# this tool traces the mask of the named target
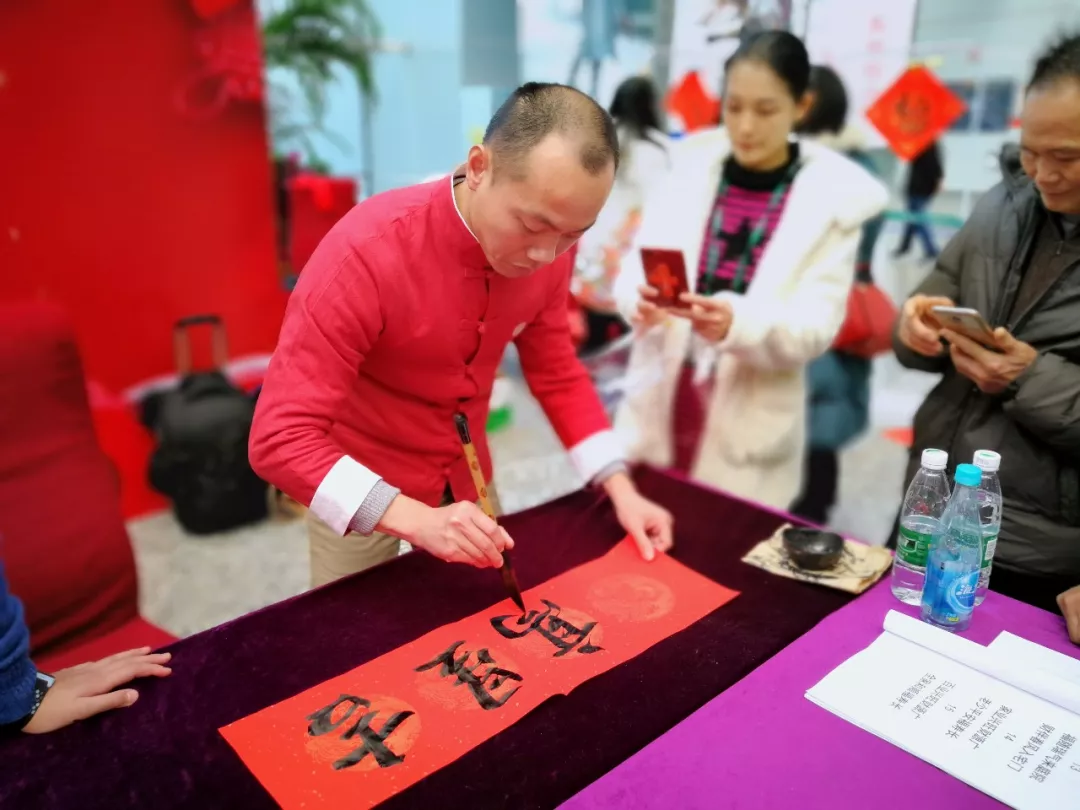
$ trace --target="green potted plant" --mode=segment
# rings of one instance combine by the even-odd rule
[[[267,79],[267,112],[270,138],[274,155],[273,169],[278,240],[279,277],[286,288],[291,290],[297,269],[291,266],[289,245],[290,219],[288,182],[299,170],[329,175],[329,166],[317,154],[311,135],[318,133],[332,142],[341,143],[340,137],[326,130],[324,124],[327,88],[335,78],[335,68],[342,67],[354,78],[366,102],[375,96],[371,59],[380,37],[380,27],[366,0],[272,0],[262,16],[262,40]],[[289,154],[301,152],[303,165]]]
[[[326,167],[315,153],[310,136],[316,132],[332,140],[337,138],[325,130],[326,90],[335,77],[335,66],[344,67],[355,79],[362,96],[372,98],[375,94],[371,60],[380,36],[380,27],[366,0],[277,0],[263,16],[262,29],[264,56],[268,79],[268,112],[271,138],[276,151],[290,144],[301,147],[310,169]]]

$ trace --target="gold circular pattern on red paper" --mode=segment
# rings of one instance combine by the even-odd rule
[[[541,619],[540,629],[535,629],[519,638],[510,640],[515,651],[533,658],[558,660],[580,655],[577,648],[584,645],[602,646],[603,634],[602,627],[593,616],[579,610],[560,606],[557,612],[551,610],[550,617],[559,619],[579,630],[584,630],[588,625],[593,624],[584,639],[565,631],[561,632],[554,631],[549,618]],[[554,643],[542,633],[541,629],[557,633],[567,645],[575,645],[572,649],[555,659],[555,655],[563,649]],[[505,626],[515,632],[523,632],[529,624],[518,624],[518,618],[514,617],[506,621]],[[542,603],[528,605],[532,609],[537,610],[534,620],[547,611],[547,606]]]
[[[636,574],[618,574],[601,579],[592,585],[588,594],[590,606],[602,614],[618,621],[639,622],[656,620],[671,612],[675,604],[675,596],[670,587],[656,579]]]
[[[416,674],[417,689],[424,698],[448,710],[455,711],[483,710],[469,686],[453,674],[442,675],[442,666],[438,666]],[[501,648],[479,645],[471,645],[467,642],[460,646],[455,655],[455,660],[459,659],[467,650],[470,654],[464,665],[473,670],[477,677],[481,677],[491,666],[521,674],[521,670],[516,661]],[[520,680],[506,679],[498,689],[488,680],[489,692],[497,700],[524,683]],[[476,653],[478,649],[485,649],[494,661],[493,665],[478,663]]]
[[[421,731],[421,718],[413,706],[397,698],[381,695],[367,697],[371,704],[370,708],[357,707],[349,721],[333,731],[319,736],[308,734],[306,722],[304,728],[305,748],[315,764],[330,767],[337,761],[354,751],[364,743],[357,737],[343,740],[341,734],[363,716],[362,712],[378,712],[371,722],[372,729],[379,730],[386,721],[396,713],[404,711],[413,712],[384,741],[386,746],[399,756],[405,756],[418,742]],[[378,764],[371,755],[362,758],[356,765],[342,769],[342,772],[363,772],[378,769]],[[331,717],[335,722],[343,717],[350,708],[346,703],[337,707]]]

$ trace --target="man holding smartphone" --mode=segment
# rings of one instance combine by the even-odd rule
[[[1074,640],[1080,641],[1080,596],[1064,593],[1080,581],[1080,155],[1080,35],[1062,40],[1038,59],[1021,114],[1021,148],[1007,146],[1002,154],[1003,181],[984,195],[966,224],[941,254],[934,269],[903,306],[894,337],[896,354],[904,366],[943,375],[916,415],[906,482],[915,475],[922,449],[933,447],[949,451],[951,465],[969,462],[977,449],[994,449],[1002,454],[1001,478],[1005,509],[989,587],[1048,610],[1069,609]],[[935,307],[959,307],[976,310],[993,330],[987,335],[960,334]]]

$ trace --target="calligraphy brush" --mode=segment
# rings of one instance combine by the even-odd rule
[[[467,417],[464,413],[459,412],[455,414],[454,419],[458,434],[479,498],[481,507],[485,514],[494,521],[497,521],[488,493],[481,466],[471,439]],[[503,564],[500,570],[504,586],[510,597],[523,614],[526,612],[524,603],[511,562],[508,550],[502,550]]]

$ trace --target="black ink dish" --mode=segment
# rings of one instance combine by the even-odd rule
[[[822,571],[834,568],[841,558],[844,547],[844,539],[835,533],[809,528],[789,528],[784,530],[782,535],[784,548],[794,564],[800,568],[812,571]]]

